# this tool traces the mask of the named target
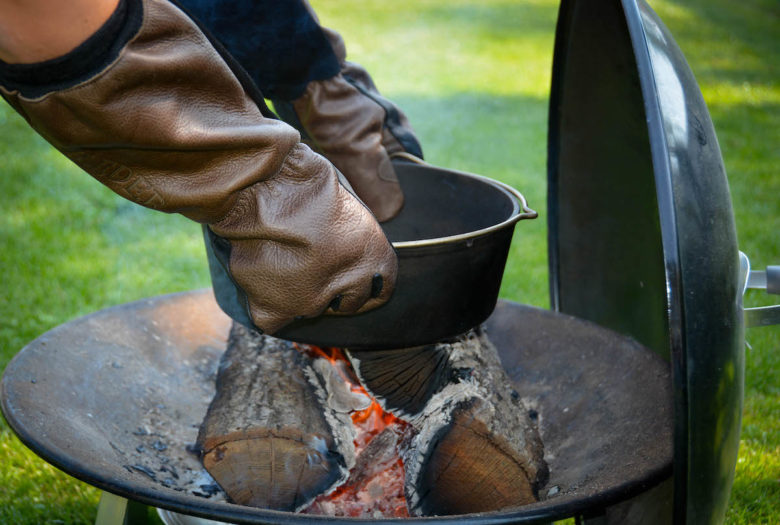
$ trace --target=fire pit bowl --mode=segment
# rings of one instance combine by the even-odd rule
[[[528,208],[524,197],[514,189],[502,183],[485,177],[441,168],[401,158],[393,162],[405,195],[405,204],[398,216],[382,225],[398,256],[399,268],[395,291],[389,302],[378,309],[354,316],[325,316],[295,321],[275,334],[279,338],[317,345],[369,349],[400,348],[432,343],[464,333],[485,320],[495,307],[515,224],[521,219],[536,218],[536,212]],[[234,318],[248,326],[251,322],[239,300],[240,294],[225,276],[216,241],[206,236],[213,282],[225,284],[215,287],[218,304]]]
[[[327,518],[245,507],[219,501],[219,494],[207,497],[212,490],[197,457],[189,451],[213,393],[218,358],[225,348],[230,321],[217,306],[210,292],[200,291],[158,297],[103,310],[55,328],[29,344],[9,363],[0,385],[3,414],[22,441],[45,460],[77,478],[121,497],[176,512],[238,523],[315,523]],[[671,378],[668,364],[634,340],[573,317],[501,300],[485,325],[516,388],[537,414],[551,476],[541,493],[543,501],[527,506],[468,516],[469,523],[529,523],[559,519],[585,510],[620,502],[670,477],[672,456]],[[439,523],[461,522],[464,516],[419,519]]]

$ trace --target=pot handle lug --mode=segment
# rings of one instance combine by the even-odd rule
[[[743,274],[744,283],[743,294],[749,289],[755,289],[764,290],[770,294],[780,294],[780,265],[772,265],[767,267],[766,270],[750,270],[750,265],[747,257],[744,253],[740,252],[740,261]],[[745,326],[750,328],[755,327],[776,325],[780,324],[780,305],[743,308],[744,314]]]

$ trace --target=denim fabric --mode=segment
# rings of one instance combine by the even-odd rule
[[[177,3],[186,9],[192,17],[197,19],[226,49],[247,72],[267,99],[291,100],[300,97],[309,81],[330,78],[339,72],[340,64],[319,25],[301,0],[178,0]]]

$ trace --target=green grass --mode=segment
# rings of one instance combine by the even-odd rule
[[[359,0],[314,0],[324,24],[337,28],[347,40],[350,58],[365,64],[383,92],[404,107],[421,139],[430,163],[475,172],[508,182],[522,191],[543,218],[520,225],[511,252],[501,296],[544,307],[548,307],[545,212],[546,119],[557,2],[553,0],[512,2],[505,0],[427,0],[386,2]],[[95,310],[147,296],[209,286],[199,227],[184,219],[142,209],[119,198],[67,162],[36,135],[5,104],[0,104],[0,280],[4,288],[0,309],[0,370],[32,338],[59,324]],[[780,42],[779,5],[773,0],[670,0],[650,2],[675,36],[700,84],[716,128],[730,182],[741,250],[748,254],[755,268],[780,263],[780,110]],[[745,405],[740,453],[727,520],[729,524],[780,523],[780,327],[748,330]],[[0,417],[0,524],[89,523],[94,520],[98,491],[50,467],[25,448]],[[753,293],[746,298],[749,305],[771,304],[780,300]]]

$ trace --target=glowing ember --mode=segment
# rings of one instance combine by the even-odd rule
[[[339,488],[331,494],[318,497],[303,513],[312,514],[371,518],[394,517],[409,517],[403,490],[404,469],[400,457],[394,464],[357,485],[345,485]]]
[[[328,360],[334,367],[352,392],[366,396],[371,399],[371,404],[365,409],[351,412],[351,418],[356,431],[355,443],[357,457],[356,464],[346,482],[330,494],[320,496],[302,513],[326,515],[375,518],[386,517],[409,517],[404,494],[404,469],[400,448],[409,429],[408,424],[382,408],[360,384],[349,362],[340,348],[321,348],[305,345],[300,350]]]

